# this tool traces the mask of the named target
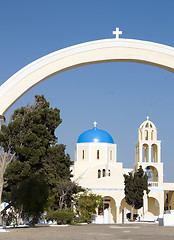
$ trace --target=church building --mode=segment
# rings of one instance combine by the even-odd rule
[[[122,211],[124,208],[126,212],[130,212],[130,206],[125,202],[124,187],[124,179],[123,175],[134,170],[134,172],[139,168],[140,164],[149,177],[149,186],[150,192],[148,195],[144,194],[143,207],[137,212],[142,220],[148,221],[156,220],[160,214],[163,214],[165,210],[174,210],[174,183],[163,183],[163,164],[161,160],[161,141],[157,139],[157,129],[151,120],[147,116],[147,120],[140,125],[138,132],[138,140],[135,147],[136,150],[135,163],[132,169],[123,168],[123,163],[118,161],[117,156],[117,145],[110,134],[103,130],[97,128],[97,124],[95,121],[93,128],[82,133],[78,138],[75,149],[75,161],[73,167],[73,180],[83,187],[89,189],[94,193],[103,196],[103,208],[98,210],[96,217],[95,215],[94,223],[122,223]]]

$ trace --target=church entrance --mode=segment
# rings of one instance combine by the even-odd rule
[[[103,197],[103,205],[102,207],[98,209],[98,213],[95,217],[94,223],[99,223],[103,224],[116,223],[116,211],[115,200],[111,197],[109,196],[105,197],[107,196]]]
[[[103,217],[103,223],[109,223],[110,209],[110,204],[106,202],[104,202],[103,207],[98,209],[98,216]]]

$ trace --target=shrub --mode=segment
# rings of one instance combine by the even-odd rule
[[[56,221],[58,225],[59,224],[70,224],[74,217],[74,215],[71,211],[63,210],[58,210],[47,214],[46,219],[48,221]]]
[[[82,192],[75,195],[74,196],[73,198],[75,207],[76,208],[76,212],[79,218],[79,222],[83,222],[90,223],[93,221],[93,215],[96,215],[96,210],[97,208],[102,206],[103,204],[103,198],[99,195],[97,195],[89,191],[84,191],[86,192]]]
[[[137,219],[139,215],[137,214],[133,214],[133,220],[137,220]],[[130,221],[131,215],[131,213],[127,213],[126,216]]]
[[[9,226],[10,225],[17,226],[17,217],[13,211],[9,212],[8,212],[6,216],[6,225]]]

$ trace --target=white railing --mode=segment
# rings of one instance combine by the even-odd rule
[[[151,187],[158,187],[158,182],[148,182],[148,186]]]

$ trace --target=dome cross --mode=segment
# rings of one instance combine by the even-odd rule
[[[93,124],[94,126],[95,129],[97,125],[97,124],[96,120]]]

